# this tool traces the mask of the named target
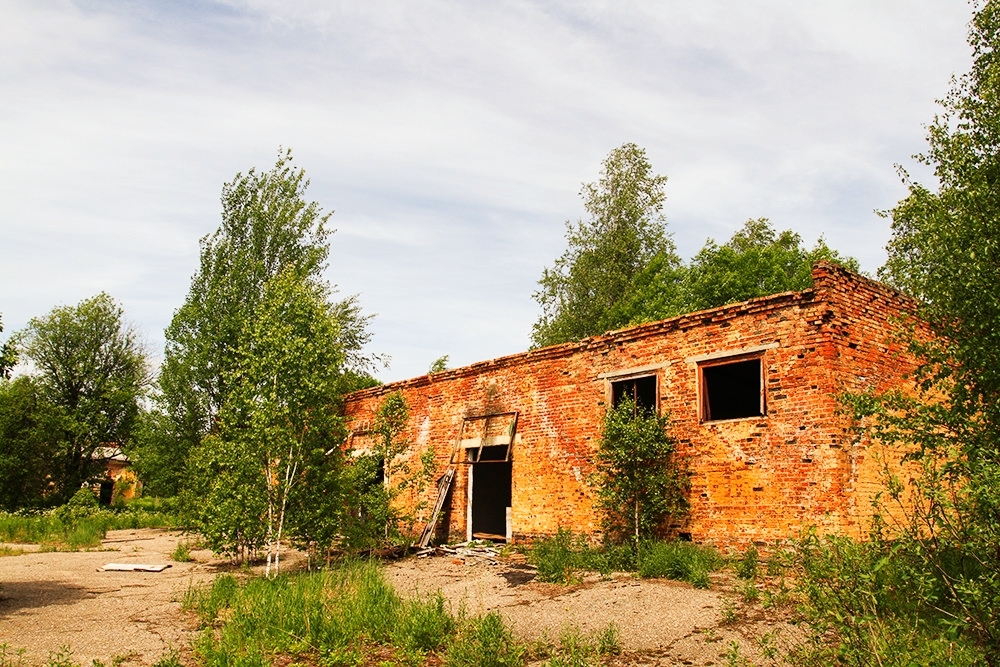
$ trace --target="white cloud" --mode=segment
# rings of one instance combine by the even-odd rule
[[[873,271],[881,261],[888,226],[871,211],[891,206],[902,192],[892,166],[922,148],[923,131],[952,75],[970,64],[964,37],[969,8],[961,3],[864,2],[523,2],[260,0],[152,2],[0,0],[0,240],[0,308],[7,333],[59,303],[72,303],[103,289],[120,298],[156,348],[197,264],[197,240],[218,225],[220,186],[238,171],[272,164],[278,145],[291,146],[314,182],[309,194],[336,214],[330,277],[346,293],[360,292],[364,308],[378,312],[374,348],[395,358],[387,379],[418,374],[443,353],[459,364],[524,349],[536,311],[530,296],[542,268],[562,252],[563,220],[580,217],[579,183],[595,178],[602,157],[625,140],[645,146],[656,170],[669,174],[667,213],[681,252],[694,254],[709,234],[722,241],[747,218],[764,216],[812,241],[820,235]]]

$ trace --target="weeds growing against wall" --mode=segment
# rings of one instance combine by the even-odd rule
[[[647,541],[634,548],[630,545],[606,545],[599,547],[590,547],[582,535],[574,535],[570,530],[560,527],[554,536],[536,541],[529,553],[529,560],[537,567],[539,580],[544,582],[568,584],[578,581],[583,570],[596,571],[606,576],[613,572],[636,572],[642,578],[666,578],[688,582],[699,588],[707,588],[709,584],[709,573],[722,567],[725,561],[716,550],[689,542],[669,541]]]

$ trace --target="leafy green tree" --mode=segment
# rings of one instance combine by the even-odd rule
[[[536,347],[577,340],[625,325],[614,309],[617,304],[628,297],[636,277],[656,256],[665,267],[679,266],[680,262],[666,228],[662,210],[666,177],[654,174],[644,150],[633,143],[626,143],[612,151],[604,161],[601,174],[597,182],[585,184],[580,192],[590,219],[566,224],[568,248],[552,268],[545,268],[539,281],[540,289],[532,295],[542,308],[542,315],[533,327],[532,340]]]
[[[0,379],[0,509],[11,511],[24,507],[32,507],[48,504],[57,490],[49,483],[61,473],[58,447],[62,436],[60,415],[44,398],[37,382],[32,377],[22,376],[10,381]]]
[[[336,412],[342,392],[377,383],[367,372],[374,364],[361,350],[368,341],[367,321],[353,297],[334,302],[322,275],[329,252],[327,221],[318,204],[305,200],[305,172],[291,168],[291,152],[283,152],[270,172],[241,174],[223,187],[223,221],[218,231],[202,240],[201,261],[186,302],[177,312],[166,333],[167,346],[160,384],[166,431],[148,439],[150,458],[164,460],[163,448],[172,450],[174,461],[187,461],[186,467],[178,466],[169,477],[182,480],[184,506],[216,550],[244,557],[267,546],[269,568],[280,564],[280,540],[288,533],[307,542],[322,542],[335,532],[342,513],[330,510],[338,499],[339,454],[335,451],[344,431]],[[321,488],[331,492],[321,497],[314,492]]]
[[[657,415],[651,410],[639,408],[627,398],[607,412],[595,461],[596,471],[591,483],[595,486],[605,534],[613,542],[631,541],[636,546],[644,539],[655,537],[665,523],[682,518],[687,508],[686,496],[687,479],[675,456],[676,444],[667,434],[667,417]]]
[[[434,361],[430,366],[428,370],[428,374],[440,373],[448,369],[449,359],[449,355],[443,355]]]
[[[979,2],[968,33],[975,61],[970,72],[956,79],[929,131],[927,152],[917,158],[934,169],[936,186],[927,188],[901,172],[909,194],[891,211],[892,235],[881,277],[919,299],[915,314],[930,328],[931,335],[915,325],[909,336],[909,347],[923,362],[916,376],[916,394],[899,392],[850,397],[866,436],[875,442],[908,449],[907,458],[919,469],[912,485],[891,477],[883,499],[883,523],[876,523],[874,563],[890,562],[907,570],[893,592],[906,600],[905,614],[886,606],[866,615],[845,617],[842,608],[831,610],[824,616],[845,638],[863,638],[857,655],[875,655],[870,643],[890,644],[895,630],[919,631],[923,642],[909,641],[910,646],[926,645],[926,653],[951,654],[954,647],[979,649],[978,664],[1000,665],[1000,450],[1000,140],[1000,1]],[[944,664],[924,656],[893,654],[899,664]],[[863,591],[865,599],[877,599],[871,591]],[[855,664],[876,664],[870,657]]]
[[[728,242],[720,246],[710,239],[690,264],[685,283],[687,307],[689,311],[705,309],[787,291],[800,291],[812,287],[811,269],[814,262],[821,260],[834,261],[854,271],[860,270],[857,261],[852,258],[844,258],[828,247],[821,237],[810,251],[803,247],[801,237],[789,229],[777,234],[766,218],[747,221],[742,229],[738,230]]]
[[[328,302],[325,285],[303,280],[289,269],[267,282],[264,297],[256,311],[250,333],[239,353],[240,365],[237,376],[229,380],[232,390],[228,400],[221,406],[218,445],[205,448],[206,460],[214,463],[208,491],[209,505],[216,498],[224,503],[236,484],[248,486],[239,493],[258,497],[246,509],[231,508],[248,516],[238,518],[235,524],[252,526],[254,519],[263,524],[263,533],[253,533],[262,539],[267,551],[267,574],[280,569],[280,548],[286,527],[288,515],[294,491],[303,483],[309,465],[328,453],[336,453],[344,437],[343,419],[339,414],[341,371],[346,357],[335,307]],[[210,509],[201,523],[210,533],[223,535],[233,516],[215,516]],[[228,545],[217,539],[216,545],[229,550],[238,544]],[[244,548],[253,550],[258,545],[247,539]],[[227,451],[213,461],[220,448]],[[222,525],[212,525],[216,518]]]
[[[4,379],[9,378],[11,369],[16,365],[18,356],[16,346],[13,342],[8,340],[0,346],[0,379]],[[3,331],[2,318],[0,318],[0,334]]]
[[[819,260],[833,261],[855,271],[860,270],[856,259],[841,256],[820,239],[811,250],[803,246],[801,237],[790,230],[776,233],[768,219],[749,220],[721,247],[711,238],[689,264],[683,267],[657,257],[636,277],[633,292],[617,306],[618,318],[634,324],[652,321],[786,291],[799,291],[812,287],[811,268]]]
[[[59,413],[60,472],[57,476],[58,497],[66,500],[84,483],[92,480],[103,470],[101,461],[93,459],[99,447],[129,444],[140,410],[140,403],[150,383],[146,357],[137,333],[124,319],[122,308],[105,292],[72,306],[57,307],[46,316],[32,319],[21,335],[25,355],[31,360],[42,399]]]
[[[202,239],[200,266],[192,281],[188,296],[165,332],[167,342],[160,383],[165,409],[173,421],[176,439],[182,441],[179,459],[205,435],[217,428],[218,413],[229,395],[240,364],[238,352],[245,343],[254,313],[263,299],[266,282],[286,270],[292,270],[298,278],[321,281],[329,253],[328,213],[324,214],[319,205],[304,198],[308,183],[304,170],[293,168],[291,151],[283,151],[271,171],[260,173],[253,169],[222,186],[222,224],[216,232]],[[356,302],[351,297],[336,305],[343,322],[342,334],[352,360],[358,361],[368,337],[365,329],[367,318],[360,316]]]
[[[857,271],[857,260],[837,254],[821,238],[811,250],[804,247],[800,236],[789,230],[777,234],[767,219],[750,220],[723,246],[710,239],[689,265],[679,259],[662,215],[666,177],[654,174],[643,150],[634,144],[624,144],[606,157],[599,181],[584,185],[581,193],[591,219],[567,224],[568,247],[552,268],[545,268],[534,298],[542,306],[542,315],[533,327],[532,342],[537,347],[581,339],[632,324],[648,322],[780,292],[810,288],[812,264],[819,260],[830,260]]]

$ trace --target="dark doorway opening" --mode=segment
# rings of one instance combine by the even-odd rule
[[[655,413],[657,409],[657,380],[655,375],[647,376],[616,381],[612,382],[612,405],[617,408],[624,398],[631,399],[637,411],[651,411]]]
[[[485,462],[471,464],[472,482],[472,531],[472,538],[502,541],[507,540],[507,511],[511,504],[512,474],[512,465],[511,461]],[[484,456],[489,448],[483,448]]]
[[[100,482],[99,501],[99,505],[110,506],[113,500],[114,482],[113,480],[104,480]]]
[[[701,370],[702,376],[702,391],[703,421],[711,421],[764,416],[764,399],[762,375],[762,362],[760,358],[746,360],[702,366]]]

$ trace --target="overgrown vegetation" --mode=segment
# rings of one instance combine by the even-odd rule
[[[699,253],[687,264],[678,256],[663,215],[665,176],[655,174],[643,148],[629,142],[613,150],[604,161],[598,181],[582,185],[581,194],[589,219],[566,224],[567,249],[551,268],[544,269],[534,296],[543,312],[532,328],[532,342],[537,347],[572,341],[627,326],[786,291],[807,289],[812,286],[811,267],[817,260],[829,260],[858,271],[857,260],[839,255],[820,238],[812,249],[804,248],[801,237],[790,230],[776,232],[766,218],[750,220],[722,246],[709,238]]]
[[[892,220],[892,236],[882,277],[920,300],[913,314],[929,326],[931,336],[913,328],[906,343],[921,361],[914,393],[867,394],[849,397],[865,439],[889,449],[904,448],[916,474],[912,480],[889,478],[886,493],[880,498],[881,521],[875,524],[870,542],[861,545],[839,539],[807,540],[803,546],[804,589],[815,634],[813,655],[845,664],[1000,664],[1000,452],[1000,246],[1000,11],[1000,1],[979,2],[968,32],[974,58],[971,72],[956,79],[929,131],[927,152],[918,159],[935,170],[935,191],[902,175],[910,193],[888,215]]]
[[[88,489],[80,489],[67,504],[48,511],[27,511],[16,513],[0,513],[0,541],[15,543],[39,544],[46,548],[62,550],[98,548],[109,530],[147,528],[170,528],[178,525],[178,519],[175,513],[156,509],[152,502],[122,505],[114,508],[99,508],[95,495]]]
[[[253,578],[241,583],[231,575],[218,575],[211,585],[189,588],[183,600],[184,608],[197,614],[203,629],[194,647],[199,663],[207,667],[236,664],[271,665],[278,656],[296,661],[329,665],[389,664],[444,664],[454,667],[516,667],[536,660],[552,667],[589,666],[602,657],[622,651],[617,627],[610,625],[594,633],[584,633],[574,625],[565,626],[555,641],[545,639],[526,644],[516,638],[497,611],[472,617],[461,607],[452,610],[440,593],[422,598],[402,599],[386,581],[381,566],[371,561],[352,561],[319,572],[284,575],[273,579]]]
[[[677,446],[667,433],[668,416],[656,414],[654,409],[637,406],[633,400],[627,397],[606,413],[595,461],[595,473],[590,481],[595,488],[604,532],[610,543],[629,541],[635,546],[642,540],[649,540],[683,518],[687,509],[687,477],[674,453]]]
[[[708,574],[725,565],[725,559],[714,549],[689,542],[644,540],[637,544],[606,544],[596,547],[589,545],[583,535],[574,535],[570,530],[560,527],[554,536],[537,540],[529,551],[529,560],[536,566],[539,580],[550,583],[571,584],[580,581],[584,571],[596,571],[605,576],[615,572],[634,572],[644,578],[665,578],[688,582],[699,588],[708,588],[710,583]]]
[[[234,664],[268,664],[274,654],[314,659],[333,666],[388,660],[410,664],[420,663],[426,654],[449,655],[449,664],[518,664],[524,649],[514,641],[500,618],[494,615],[470,620],[462,613],[452,614],[441,595],[409,600],[401,599],[385,579],[380,567],[372,562],[354,562],[320,572],[278,577],[272,580],[254,578],[240,584],[230,575],[220,575],[210,587],[189,589],[183,606],[197,612],[205,630],[195,645],[196,654],[206,667]]]

